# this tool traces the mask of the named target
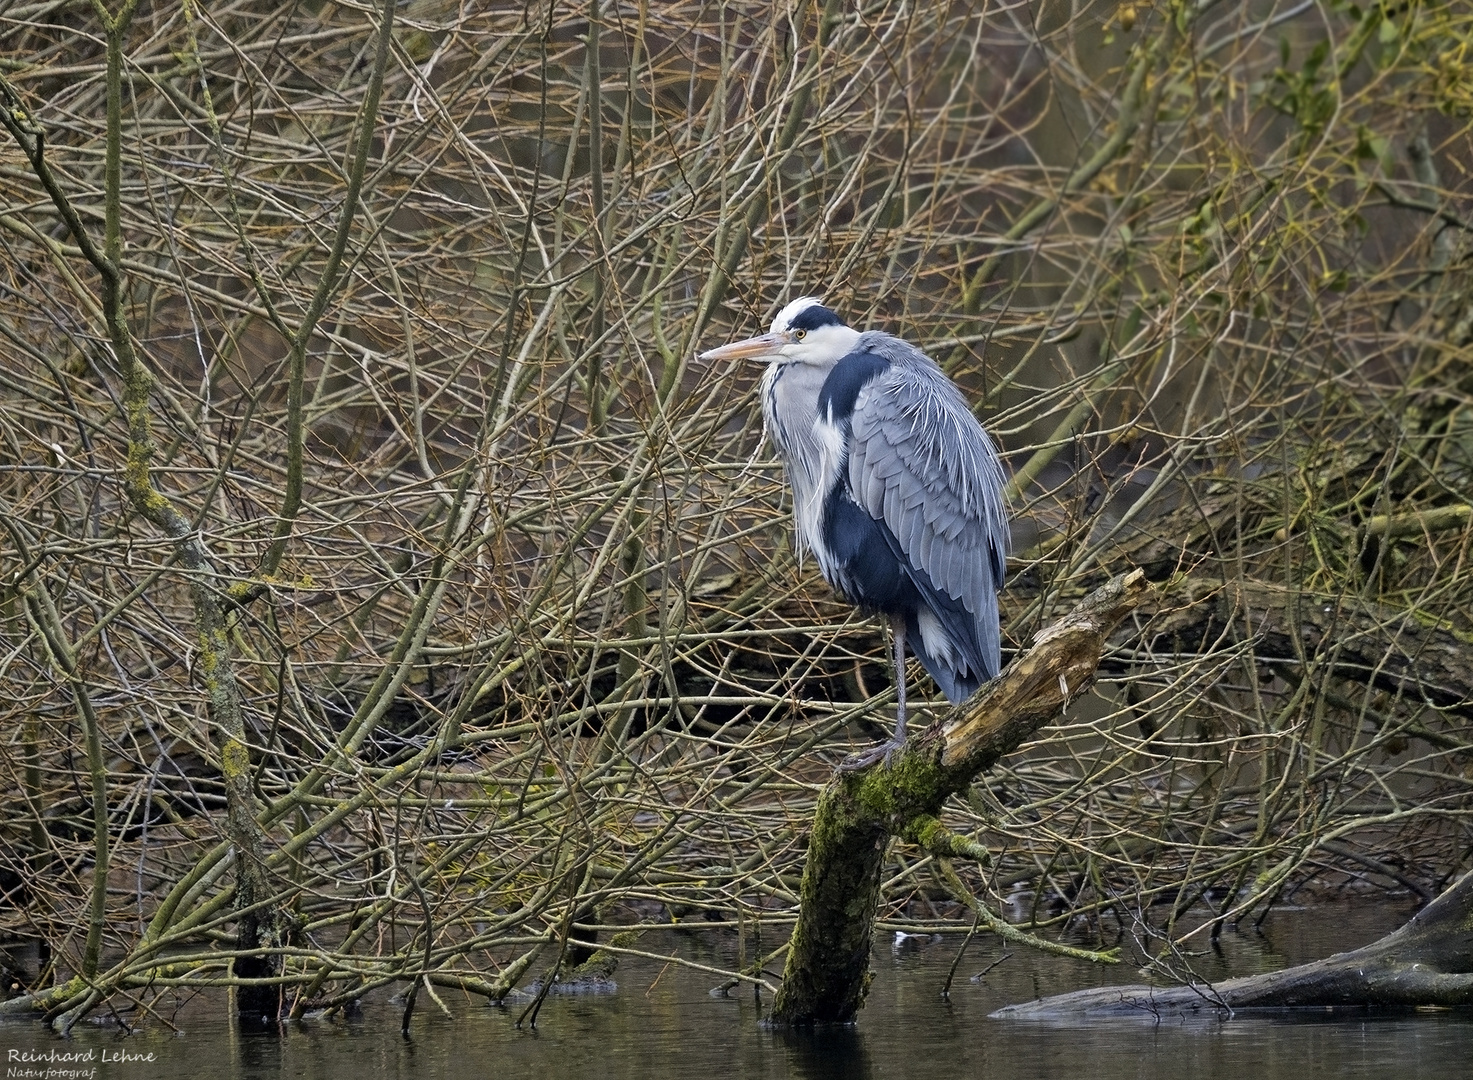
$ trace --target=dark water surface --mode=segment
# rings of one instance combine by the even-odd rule
[[[408,1040],[399,1036],[400,1005],[381,994],[352,1019],[310,1020],[248,1035],[221,1019],[217,999],[195,998],[170,1016],[182,1035],[155,1021],[128,1037],[106,1024],[79,1024],[70,1040],[59,1040],[39,1021],[0,1022],[0,1050],[9,1080],[69,1080],[65,1069],[96,1080],[251,1080],[286,1076],[346,1080],[423,1077],[718,1078],[916,1077],[1103,1078],[1174,1076],[1304,1080],[1308,1076],[1473,1078],[1473,1015],[1430,1012],[1408,1016],[1310,1015],[1181,1021],[1094,1021],[1066,1025],[993,1020],[987,1014],[1003,1005],[1087,986],[1140,980],[1127,964],[1109,970],[1019,949],[977,982],[970,979],[1004,953],[994,938],[978,938],[967,951],[947,1002],[938,995],[962,937],[950,935],[919,948],[894,949],[887,937],[874,954],[875,979],[867,1005],[854,1029],[788,1035],[762,1029],[750,987],[729,997],[711,996],[715,977],[651,960],[624,961],[614,995],[548,997],[535,1032],[514,1029],[520,1005],[500,1009],[440,991],[452,1019],[421,993]],[[1222,957],[1204,956],[1192,960],[1203,977],[1216,978],[1273,969],[1360,945],[1400,923],[1408,912],[1367,906],[1276,912],[1260,933],[1224,934]],[[673,952],[698,962],[731,963],[732,938],[651,932],[640,945],[651,952]],[[12,1055],[91,1053],[91,1061],[26,1063]]]

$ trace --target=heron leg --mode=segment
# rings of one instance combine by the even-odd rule
[[[889,622],[892,630],[897,696],[897,709],[895,729],[892,738],[884,743],[848,757],[839,766],[840,771],[847,772],[860,770],[881,760],[887,768],[894,754],[903,747],[906,741],[906,691],[905,668],[906,644],[906,624],[903,616],[892,615]]]
[[[898,746],[906,741],[906,679],[905,675],[906,641],[906,623],[903,616],[891,615],[890,622],[892,633],[897,693],[897,708],[896,723],[892,742]]]

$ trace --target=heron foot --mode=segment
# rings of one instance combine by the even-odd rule
[[[894,738],[863,751],[848,756],[840,762],[837,767],[840,772],[853,772],[867,768],[881,761],[885,768],[889,768],[895,754],[903,748],[906,742],[904,736]]]

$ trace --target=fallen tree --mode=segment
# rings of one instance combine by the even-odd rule
[[[1070,614],[1038,634],[1033,645],[969,701],[941,717],[907,745],[890,767],[835,774],[818,803],[802,881],[800,914],[791,941],[783,981],[769,1021],[786,1026],[851,1022],[863,1002],[869,983],[869,957],[884,862],[891,838],[901,836],[944,860],[959,856],[986,861],[986,851],[976,842],[947,830],[938,817],[948,797],[967,788],[976,776],[1050,722],[1092,684],[1108,635],[1151,591],[1142,571],[1136,570],[1116,578],[1088,595]]]
[[[1340,1008],[1374,1009],[1455,1008],[1473,1005],[1473,875],[1471,871],[1398,930],[1364,947],[1299,966],[1213,984],[1160,987],[1141,985],[1099,987],[1006,1007],[991,1015],[1006,1019],[1053,1019],[1088,1016],[1226,1014],[1249,1009]]]

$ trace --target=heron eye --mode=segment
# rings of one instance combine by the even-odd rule
[[[794,333],[795,338],[798,340],[802,340],[806,335],[806,330],[802,329],[797,329]]]

